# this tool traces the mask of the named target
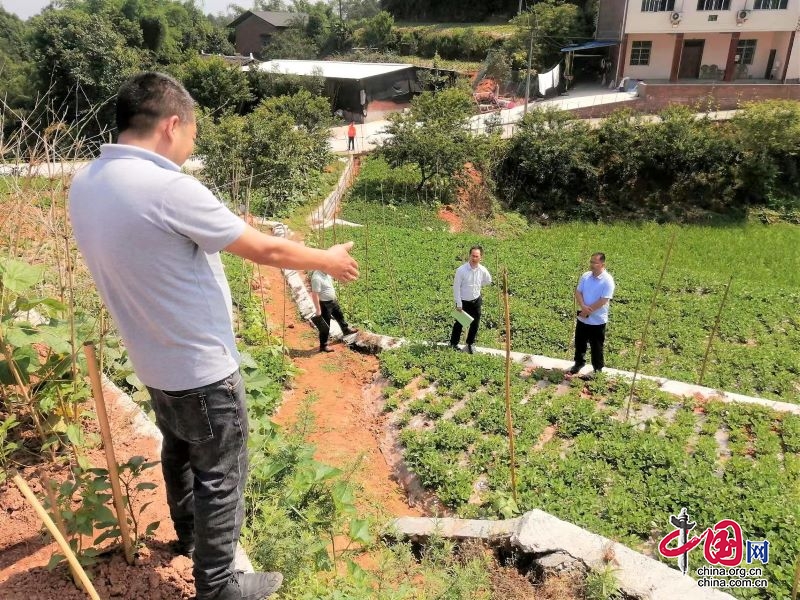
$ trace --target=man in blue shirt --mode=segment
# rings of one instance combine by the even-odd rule
[[[575,332],[575,350],[573,366],[568,370],[568,374],[573,375],[577,374],[585,364],[584,356],[588,345],[591,349],[591,360],[594,372],[601,372],[604,366],[604,359],[603,348],[610,300],[613,296],[615,285],[613,277],[605,270],[605,255],[601,253],[594,253],[590,259],[590,271],[585,272],[580,279],[575,292],[575,298],[579,307]]]

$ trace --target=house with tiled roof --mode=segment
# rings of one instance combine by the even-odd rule
[[[305,22],[307,14],[298,12],[256,11],[247,10],[228,25],[235,29],[235,47],[237,54],[247,56],[251,54],[258,58],[263,47],[268,44],[272,36],[276,33],[298,22]]]

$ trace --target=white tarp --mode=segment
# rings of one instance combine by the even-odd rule
[[[375,76],[413,68],[414,65],[389,63],[370,63],[335,61],[287,60],[273,60],[258,64],[258,70],[297,75],[319,75],[325,78],[360,80]]]

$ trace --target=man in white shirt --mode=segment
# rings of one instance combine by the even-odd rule
[[[466,341],[466,351],[471,354],[474,352],[474,346],[481,314],[482,299],[481,294],[482,287],[492,283],[491,275],[485,267],[480,264],[482,257],[482,246],[472,246],[470,250],[470,256],[469,261],[460,266],[455,273],[453,287],[453,293],[456,310],[465,312],[473,318],[468,330]],[[454,321],[450,341],[451,348],[458,349],[458,343],[463,329],[461,323]]]
[[[323,271],[315,270],[311,276],[311,295],[316,311],[316,315],[313,321],[319,333],[320,352],[334,352],[327,344],[330,331],[330,325],[332,317],[338,322],[343,334],[348,335],[358,333],[359,329],[350,327],[346,321],[337,299],[332,277]]]
[[[167,75],[146,71],[123,83],[118,93],[116,111],[118,143],[103,145],[99,157],[73,177],[68,205],[75,238],[98,289],[119,330],[139,378],[148,387],[158,426],[163,435],[161,461],[170,513],[179,540],[175,550],[192,556],[197,600],[260,600],[277,591],[282,581],[281,573],[243,573],[232,569],[245,510],[244,495],[248,463],[248,421],[245,394],[233,329],[231,295],[219,254],[222,249],[261,264],[292,269],[323,269],[344,282],[358,278],[358,264],[348,255],[353,242],[322,251],[262,233],[232,213],[198,180],[181,172],[180,167],[192,153],[197,129],[192,98],[182,85]]]
[[[575,298],[579,307],[575,332],[575,345],[574,364],[568,371],[569,376],[577,374],[585,364],[584,356],[589,344],[591,350],[591,359],[594,372],[601,372],[604,366],[604,345],[606,325],[608,320],[609,303],[613,296],[615,289],[615,283],[613,277],[605,270],[605,255],[601,253],[594,253],[590,259],[590,271],[585,272],[580,279],[575,292]]]

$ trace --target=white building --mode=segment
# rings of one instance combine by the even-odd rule
[[[629,77],[652,82],[691,83],[772,84],[795,83],[800,80],[800,44],[795,40],[800,21],[800,0],[600,0],[596,38],[600,40],[616,41],[614,72],[617,81]],[[769,97],[791,97],[794,93],[775,95],[776,90]]]

